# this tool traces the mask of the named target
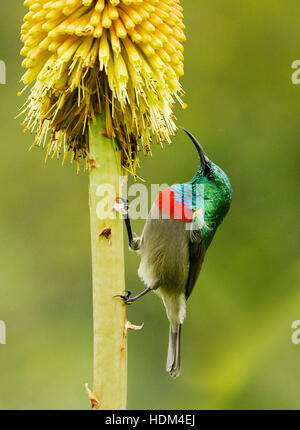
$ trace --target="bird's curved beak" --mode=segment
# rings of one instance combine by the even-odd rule
[[[194,144],[199,155],[201,164],[203,168],[206,168],[208,164],[209,160],[203,148],[196,138],[187,130],[185,128],[181,127],[184,131],[190,138]]]

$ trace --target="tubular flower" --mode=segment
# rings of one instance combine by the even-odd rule
[[[172,111],[175,98],[184,106],[181,97],[183,93],[179,80],[183,73],[183,47],[181,43],[185,40],[182,9],[179,0],[25,0],[24,4],[30,8],[24,19],[21,38],[24,44],[21,54],[26,57],[21,65],[28,69],[22,79],[26,87],[34,83],[29,97],[21,112],[25,114],[25,129],[37,133],[34,145],[47,147],[47,155],[58,156],[64,152],[64,162],[71,152],[71,162],[82,156],[89,157],[88,126],[98,112],[105,111],[107,136],[116,138],[122,149],[122,163],[133,173],[136,167],[139,138],[146,153],[150,152],[151,136],[154,135],[159,143],[168,142],[177,129],[173,119]]]

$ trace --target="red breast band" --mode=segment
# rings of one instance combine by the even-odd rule
[[[191,223],[194,215],[192,211],[187,208],[183,203],[180,203],[175,200],[174,193],[170,188],[168,188],[161,192],[155,202],[158,207],[163,214],[167,214],[171,217],[169,218],[188,223]]]

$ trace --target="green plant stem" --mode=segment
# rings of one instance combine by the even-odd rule
[[[94,376],[93,393],[100,403],[99,409],[118,410],[126,409],[127,383],[127,353],[126,318],[126,308],[121,299],[114,298],[115,295],[122,294],[125,288],[124,272],[123,222],[119,214],[115,214],[115,219],[110,218],[113,213],[113,207],[116,197],[120,196],[119,179],[122,173],[120,153],[115,142],[105,137],[105,116],[102,114],[97,116],[96,123],[90,126],[90,162],[90,209],[92,257],[93,293],[94,341]],[[104,198],[108,203],[105,208],[108,214],[104,219],[100,209]]]

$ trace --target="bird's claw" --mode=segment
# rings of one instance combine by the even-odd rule
[[[135,302],[130,299],[130,298],[132,294],[132,292],[128,290],[125,290],[125,295],[118,295],[114,296],[114,297],[123,299],[125,304],[128,305],[132,304]]]
[[[129,200],[125,198],[121,197],[117,197],[115,201],[115,203],[113,209],[118,212],[125,217],[127,216],[128,210],[128,204]]]
[[[120,201],[127,205],[129,202],[130,201],[126,198],[118,196],[117,198],[116,196],[116,201],[118,202]]]

